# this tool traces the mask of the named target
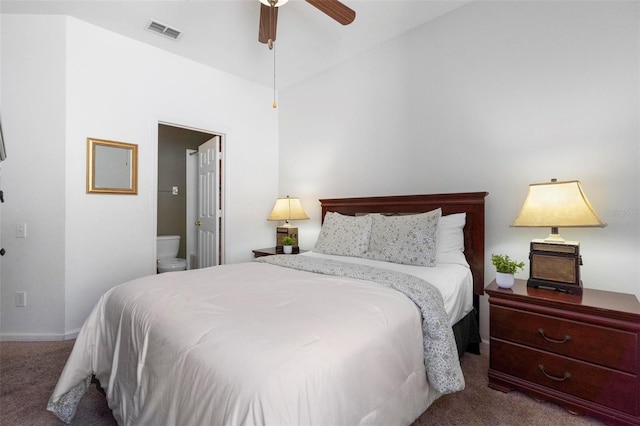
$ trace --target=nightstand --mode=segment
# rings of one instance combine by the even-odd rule
[[[504,392],[519,390],[537,399],[553,401],[562,405],[574,414],[588,414],[602,419],[609,424],[640,425],[640,304],[634,295],[587,289],[579,296],[546,289],[527,288],[525,280],[517,280],[512,289],[500,289],[494,281],[485,289],[489,296],[490,314],[490,364],[488,374],[490,387]]]
[[[253,254],[254,254],[254,258],[279,254],[283,254],[282,250],[278,249],[275,248],[277,247],[269,247],[271,248],[256,249],[252,250]],[[294,247],[294,250],[292,254],[296,254],[303,253],[307,250],[301,250],[298,248]]]

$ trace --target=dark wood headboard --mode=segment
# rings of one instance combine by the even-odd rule
[[[465,256],[471,268],[473,277],[475,298],[484,293],[484,265],[485,199],[489,192],[473,192],[467,193],[412,195],[350,198],[324,199],[319,200],[322,207],[322,220],[327,212],[335,212],[346,215],[355,215],[361,213],[421,213],[433,210],[441,207],[443,215],[458,213],[466,213],[466,224],[464,229],[465,249]]]

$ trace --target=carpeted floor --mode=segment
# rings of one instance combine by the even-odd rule
[[[481,356],[467,354],[461,359],[466,381],[466,390],[438,399],[412,426],[441,425],[543,425],[565,426],[574,425],[602,425],[599,421],[591,418],[574,416],[555,404],[538,402],[518,392],[504,393],[487,388],[488,358],[486,354]],[[0,342],[0,424],[16,426],[63,425],[54,415],[46,410],[47,401],[63,368],[74,341],[58,342]],[[72,425],[89,426],[111,426],[116,424],[103,395],[92,386],[81,402]]]

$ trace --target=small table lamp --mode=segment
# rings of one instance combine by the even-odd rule
[[[530,277],[528,281],[528,287],[546,287],[579,295],[583,294],[579,267],[582,263],[579,251],[579,243],[575,241],[565,241],[559,234],[558,227],[602,227],[606,226],[598,217],[585,195],[579,181],[570,181],[558,182],[553,178],[551,182],[534,184],[529,185],[529,192],[521,210],[511,226],[516,227],[551,227],[551,232],[546,239],[535,239],[531,242],[530,251]]]
[[[271,213],[267,219],[269,221],[285,221],[285,225],[277,227],[276,238],[276,252],[282,252],[282,239],[286,236],[291,236],[295,238],[295,243],[292,251],[295,253],[299,252],[298,239],[298,227],[292,227],[289,221],[292,220],[308,220],[309,218],[302,207],[299,198],[292,198],[288,196],[285,198],[278,198]]]

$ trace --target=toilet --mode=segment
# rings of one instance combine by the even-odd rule
[[[186,260],[176,257],[179,251],[180,239],[180,235],[168,235],[164,236],[157,236],[157,267],[158,273],[186,270]]]

